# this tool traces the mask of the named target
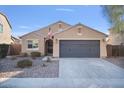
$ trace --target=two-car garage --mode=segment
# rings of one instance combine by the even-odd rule
[[[92,58],[95,58],[100,57],[100,41],[98,40],[60,40],[60,49],[59,47],[60,51],[60,55],[59,53],[60,57],[83,57],[90,58],[88,57]]]
[[[79,58],[77,57],[84,58],[103,58],[107,56],[106,47],[106,43],[107,45],[106,39],[107,35],[103,33],[86,26],[81,24],[77,24],[77,25],[71,27],[61,32],[59,32],[56,34],[54,36],[53,56],[55,57],[68,58]]]

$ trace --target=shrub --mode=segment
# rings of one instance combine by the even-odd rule
[[[40,57],[41,55],[41,53],[39,52],[31,52],[31,57]]]
[[[7,55],[9,47],[9,45],[5,44],[0,44],[0,58],[5,58]]]
[[[28,53],[21,53],[20,56],[25,57],[29,56],[28,55]]]
[[[27,59],[23,59],[25,60],[21,60],[17,62],[17,67],[23,68],[32,66],[32,61],[31,61]]]

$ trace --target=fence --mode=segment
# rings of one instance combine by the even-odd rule
[[[21,44],[11,44],[10,46],[9,55],[19,55],[21,51]]]
[[[124,45],[107,45],[107,57],[120,57],[124,56]]]

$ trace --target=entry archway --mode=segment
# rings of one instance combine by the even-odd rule
[[[45,54],[48,55],[52,56],[53,54],[53,40],[51,39],[49,39],[45,41]]]

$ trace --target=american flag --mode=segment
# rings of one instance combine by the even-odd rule
[[[50,40],[52,38],[53,34],[52,30],[49,28],[49,32],[48,32],[47,36]]]

